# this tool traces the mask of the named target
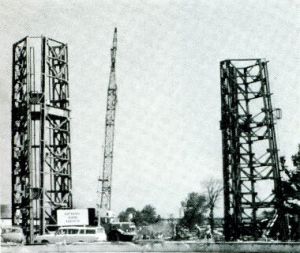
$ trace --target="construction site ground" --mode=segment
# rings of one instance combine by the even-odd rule
[[[66,253],[77,252],[212,252],[216,253],[227,252],[262,252],[266,253],[268,252],[281,253],[285,252],[294,253],[300,253],[300,242],[225,242],[216,243],[204,241],[159,241],[142,241],[134,243],[130,242],[119,242],[113,243],[109,242],[95,243],[85,243],[68,245],[62,244],[36,245],[11,245],[5,244],[1,245],[1,252],[6,253],[29,253],[37,252],[41,253],[52,252],[62,252]]]

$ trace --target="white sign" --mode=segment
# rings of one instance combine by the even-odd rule
[[[88,215],[88,209],[73,209],[65,210],[67,209],[63,209],[61,210],[57,210],[57,225],[60,226],[64,226],[83,225],[87,225],[89,224]]]

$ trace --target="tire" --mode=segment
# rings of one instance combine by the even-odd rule
[[[118,232],[116,232],[115,235],[115,241],[118,242],[120,241],[120,236]]]
[[[110,232],[108,238],[109,236],[109,241],[117,242],[120,241],[120,237],[119,233],[115,231],[112,231]]]
[[[41,243],[44,245],[46,245],[50,242],[46,240],[42,240]]]

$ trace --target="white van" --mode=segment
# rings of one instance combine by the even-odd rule
[[[57,243],[61,242],[69,244],[71,243],[78,242],[93,242],[106,241],[106,234],[104,228],[100,226],[96,227],[61,227],[57,230],[55,234],[48,234],[40,235],[36,236],[36,237],[34,241],[36,243],[48,244],[46,243]]]

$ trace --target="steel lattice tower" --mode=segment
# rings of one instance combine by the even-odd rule
[[[224,231],[226,240],[233,240],[247,235],[256,239],[262,235],[261,219],[263,211],[269,211],[276,210],[276,222],[279,223],[281,238],[284,238],[286,233],[286,227],[283,213],[281,209],[283,204],[280,171],[274,124],[274,112],[272,107],[267,66],[267,61],[260,59],[250,59],[248,60],[225,60],[220,63],[221,87],[221,122],[223,154],[224,198]]]
[[[113,41],[113,45],[111,49],[111,65],[109,83],[107,93],[107,105],[106,109],[105,130],[105,137],[104,154],[103,167],[102,178],[99,179],[102,185],[101,186],[100,209],[107,211],[111,211],[111,192],[112,180],[113,158],[114,135],[115,117],[115,113],[117,101],[117,89],[115,73],[116,54],[117,48],[117,29],[115,28],[114,32]],[[98,213],[98,219],[100,222],[100,210]]]
[[[56,210],[60,208],[72,208],[71,183],[71,164],[70,131],[69,91],[68,72],[68,52],[67,45],[52,39],[44,37],[26,37],[13,45],[12,86],[12,120],[11,124],[12,138],[12,224],[22,226],[28,242],[32,244],[34,233],[43,234],[52,224],[56,224]]]

